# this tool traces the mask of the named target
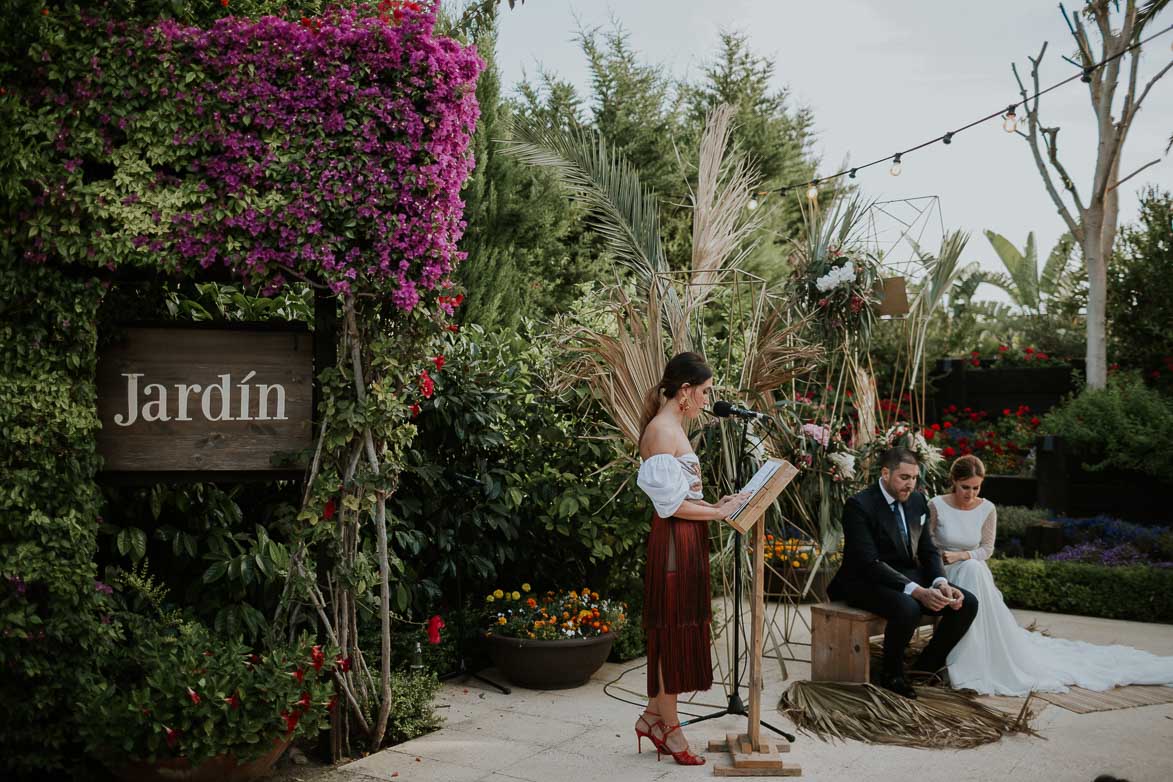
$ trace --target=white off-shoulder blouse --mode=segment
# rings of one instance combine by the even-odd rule
[[[670,454],[657,454],[643,460],[638,473],[637,484],[650,498],[657,513],[661,518],[668,518],[674,515],[684,501],[703,499],[699,458],[693,453],[687,453],[680,456],[674,456]]]

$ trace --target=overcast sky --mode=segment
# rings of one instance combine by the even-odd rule
[[[578,26],[607,26],[614,17],[629,33],[632,46],[676,76],[698,75],[716,50],[721,29],[746,32],[754,51],[775,59],[777,85],[789,87],[795,100],[813,109],[823,173],[833,173],[845,159],[859,164],[925,141],[1019,100],[1009,63],[1017,61],[1021,72],[1044,41],[1050,41],[1040,80],[1045,86],[1069,76],[1074,69],[1060,58],[1074,47],[1055,0],[945,0],[838,0],[818,3],[783,0],[529,0],[512,11],[503,10],[498,55],[505,87],[543,68],[587,90],[587,62],[573,39]],[[1029,231],[1035,231],[1042,259],[1065,229],[1038,175],[1025,140],[1005,132],[996,120],[957,137],[950,146],[935,145],[905,158],[902,176],[890,176],[886,165],[871,168],[857,179],[866,197],[881,200],[939,196],[946,229],[959,228],[973,233],[965,257],[996,269],[999,264],[981,230],[995,229],[1021,248]],[[1162,157],[1173,127],[1173,77],[1170,73],[1151,91],[1129,136],[1121,172],[1161,157],[1163,161],[1123,186],[1122,223],[1135,218],[1138,188],[1152,182],[1173,189],[1173,156]],[[1086,86],[1076,81],[1042,98],[1043,123],[1060,125],[1061,158],[1084,194],[1094,166],[1095,130]],[[1142,60],[1142,84],[1172,57],[1173,32],[1147,45]],[[923,237],[935,248],[941,231],[935,218]],[[1173,11],[1166,11],[1151,27],[1152,32],[1173,23]],[[893,222],[877,224],[890,237]]]

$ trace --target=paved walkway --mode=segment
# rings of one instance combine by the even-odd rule
[[[441,690],[438,701],[446,721],[444,729],[338,768],[329,778],[330,782],[369,782],[374,779],[412,782],[642,782],[649,780],[696,780],[712,777],[712,752],[707,765],[699,768],[677,767],[669,757],[658,763],[646,740],[643,754],[636,754],[632,727],[640,708],[613,700],[602,691],[606,683],[622,676],[618,688],[643,691],[644,669],[625,672],[644,661],[636,660],[624,665],[606,664],[587,686],[572,690],[544,692],[516,689],[508,696],[483,688],[474,680],[465,685],[449,684]],[[1078,715],[1052,705],[1046,705],[1035,724],[1042,738],[1014,737],[971,750],[929,750],[867,745],[859,742],[828,743],[800,734],[788,759],[802,766],[804,780],[910,780],[964,782],[971,780],[1090,781],[1105,772],[1137,782],[1173,780],[1173,704]],[[1055,635],[1101,643],[1123,643],[1164,655],[1173,655],[1173,626],[1015,611],[1024,626],[1036,621]],[[793,733],[793,727],[773,708],[786,685],[776,664],[767,660],[763,718]],[[744,730],[744,719],[727,717],[690,728],[694,748],[729,731]],[[788,662],[790,679],[808,677],[808,664]],[[725,698],[717,688],[702,695],[708,704],[720,704]]]

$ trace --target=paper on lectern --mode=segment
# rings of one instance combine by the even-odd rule
[[[748,496],[736,510],[726,518],[730,521],[735,520],[738,516],[753,499],[756,494],[763,488],[784,463],[779,460],[771,459],[764,462],[740,493],[748,493]]]

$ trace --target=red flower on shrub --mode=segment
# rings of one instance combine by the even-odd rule
[[[311,663],[316,671],[320,671],[323,666],[325,659],[324,653],[319,645],[314,645],[311,650]]]
[[[947,458],[953,458],[957,453],[955,449],[951,446],[950,446],[943,449],[942,454]]]
[[[291,672],[291,676],[299,683],[303,682],[304,677],[304,673],[303,668],[299,667],[293,672]]]
[[[336,506],[334,498],[330,498],[325,505],[323,509],[323,516],[326,520],[330,520],[335,516],[336,510]]]
[[[420,374],[420,390],[425,399],[430,399],[434,393],[435,385],[427,370],[425,368]]]
[[[953,426],[952,422],[947,421],[941,426],[945,429],[949,429]]]
[[[179,730],[164,726],[165,735],[167,746],[173,750],[181,734]]]
[[[432,360],[435,365],[437,371],[441,371],[446,363],[446,358],[442,355],[436,355]]]
[[[1024,353],[1030,355],[1028,354],[1033,354],[1035,351],[1033,347],[1028,347],[1024,348]]]
[[[240,704],[240,700],[237,694],[233,693],[232,695],[223,699],[225,703],[227,703],[231,709],[235,710],[239,708]]]
[[[1008,346],[1004,345],[999,345],[998,350],[998,352],[1003,353],[1007,352],[1009,350]]]
[[[409,406],[409,410],[413,418],[418,416],[421,411],[421,406],[417,403],[413,403]]]
[[[201,701],[200,697],[193,688],[189,687],[187,689],[187,694],[189,698],[194,705],[198,705]]]
[[[226,8],[229,6],[229,0],[220,0],[222,6]]]
[[[970,362],[971,365],[975,367],[980,367],[981,363],[980,359],[976,358],[972,358]]]
[[[329,700],[326,707],[329,712],[333,711],[337,704],[337,695],[332,695]]]
[[[351,670],[351,662],[350,658],[339,655],[336,658],[335,662],[340,671],[345,673]]]
[[[460,328],[458,324],[449,324],[446,328],[446,330],[453,333],[458,332]]]
[[[936,435],[936,431],[933,428],[927,429],[923,432],[926,441],[932,441]]]
[[[280,715],[285,721],[287,732],[293,732],[296,728],[300,719],[300,714],[296,712],[291,712],[283,710]]]
[[[443,620],[439,615],[435,615],[429,620],[426,631],[430,645],[438,645],[441,641],[440,630],[444,629],[446,626]]]
[[[312,705],[312,696],[308,691],[304,691],[297,703],[300,708],[304,711],[308,711]]]

